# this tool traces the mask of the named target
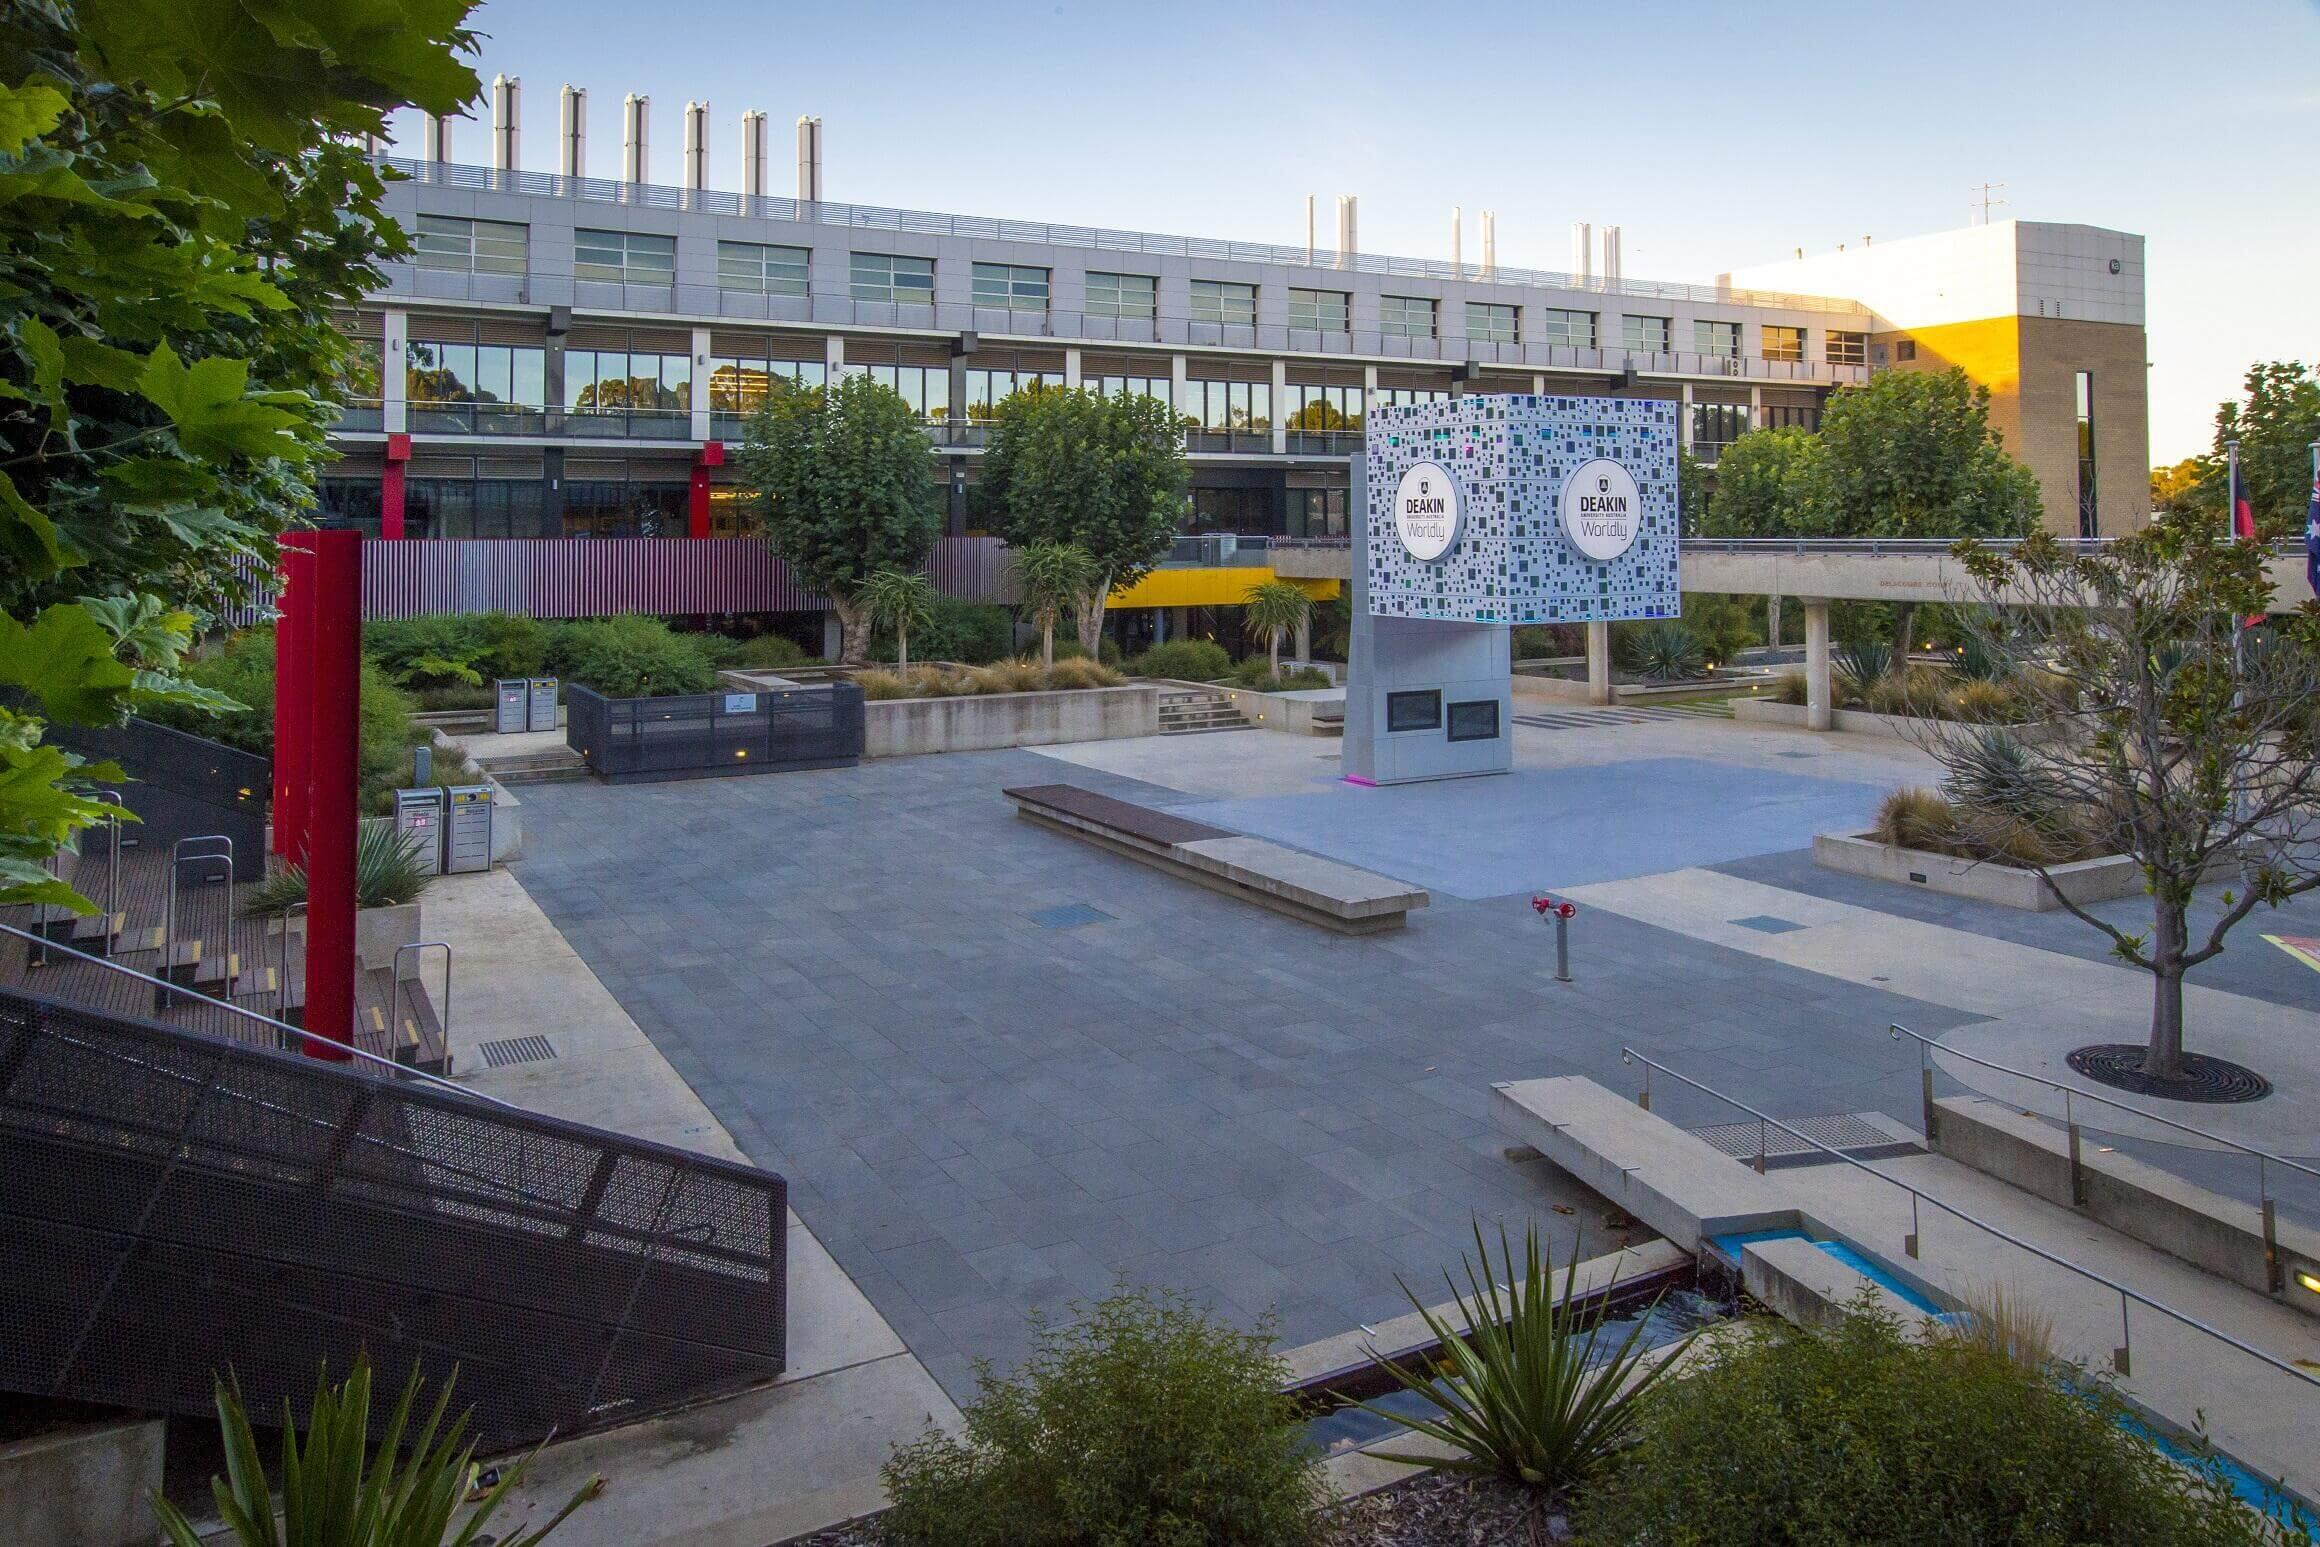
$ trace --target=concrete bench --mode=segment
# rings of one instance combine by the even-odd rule
[[[1428,905],[1428,892],[1393,879],[1070,785],[1044,785],[1003,789],[1021,817],[1283,915],[1346,935],[1367,935],[1405,927],[1408,910]]]

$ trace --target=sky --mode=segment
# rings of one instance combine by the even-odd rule
[[[1305,194],[1318,194],[1326,244],[1337,193],[1358,194],[1364,250],[1447,258],[1451,205],[1466,209],[1468,259],[1478,256],[1477,212],[1495,210],[1502,265],[1567,270],[1571,221],[1622,225],[1627,277],[1687,281],[1867,237],[1899,238],[1968,224],[1978,183],[2001,183],[1995,217],[2082,222],[2146,236],[2152,459],[2167,464],[2210,445],[2214,412],[2253,361],[2320,357],[2320,0],[1881,3],[1450,3],[1005,3],[484,0],[479,71],[524,81],[522,164],[553,170],[560,86],[588,88],[590,171],[617,176],[623,94],[652,97],[652,181],[680,184],[683,103],[712,104],[711,184],[739,185],[739,114],[755,107],[771,117],[779,192],[788,192],[795,116],[824,119],[825,197],[851,202],[1302,245]],[[454,159],[489,161],[488,112],[454,129]]]

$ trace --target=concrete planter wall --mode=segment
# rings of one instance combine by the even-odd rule
[[[1342,731],[1346,691],[1342,687],[1266,693],[1242,688],[1217,687],[1234,709],[1261,728],[1303,735],[1323,735]]]
[[[0,1541],[15,1547],[142,1547],[155,1541],[158,1534],[147,1497],[163,1483],[164,1425],[161,1419],[125,1420],[77,1425],[0,1445]]]
[[[874,758],[985,750],[1154,735],[1159,730],[1158,689],[1144,683],[1120,687],[918,699],[881,700],[865,702],[865,756]]]
[[[356,917],[356,947],[358,959],[365,970],[378,970],[393,967],[396,950],[401,946],[418,943],[422,936],[422,904],[415,900],[406,904],[358,910]]]
[[[1832,730],[1917,741],[1926,734],[1925,726],[1952,724],[1920,717],[1887,715],[1860,710],[1834,709],[1831,715]],[[1803,729],[1809,728],[1809,707],[1756,698],[1737,698],[1733,704],[1733,717],[1738,722],[1766,724]],[[2054,721],[2003,727],[2024,743],[2033,744],[2062,736],[2068,727]]]
[[[2055,893],[2037,873],[2013,866],[1891,846],[1867,835],[1817,834],[1813,847],[1815,863],[1832,870],[2027,911],[2053,911],[2062,905]],[[2074,902],[2084,904],[2137,895],[2145,885],[2140,865],[2130,856],[2109,856],[2049,868],[2056,884]]]

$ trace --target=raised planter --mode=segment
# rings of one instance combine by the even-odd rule
[[[1813,839],[1815,864],[1837,871],[2027,911],[2053,911],[2062,905],[2054,890],[2037,872],[1993,861],[1979,861],[1888,845],[1869,835],[1820,834]],[[2137,895],[2145,886],[2141,866],[2130,856],[2110,856],[2049,867],[2054,882],[2070,900],[2081,905]]]
[[[0,1445],[0,1541],[12,1547],[141,1547],[158,1539],[149,1499],[163,1484],[164,1422],[156,1418],[77,1423]]]
[[[1851,709],[1832,709],[1831,730],[1873,735],[1917,742],[1929,733],[1925,728],[1959,723],[1916,716],[1898,716]],[[1739,698],[1733,703],[1735,721],[1809,729],[1809,707],[1759,698]],[[2025,745],[2061,738],[2069,728],[2062,722],[2050,721],[2001,726]]]
[[[418,943],[422,936],[422,902],[414,900],[404,904],[358,910],[356,916],[356,949],[358,959],[365,970],[378,970],[393,967],[397,950],[404,946]]]
[[[1156,735],[1159,729],[1159,690],[1148,683],[1134,683],[1117,687],[869,701],[864,704],[864,756],[875,758],[987,750]]]
[[[1346,691],[1343,687],[1291,690],[1272,694],[1220,684],[1216,687],[1239,713],[1261,728],[1303,735],[1333,735],[1343,733]]]

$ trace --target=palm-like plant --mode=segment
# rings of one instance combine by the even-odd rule
[[[1865,700],[1875,685],[1894,668],[1896,657],[1893,647],[1882,640],[1864,638],[1846,642],[1837,653],[1835,676],[1846,700]]]
[[[1698,636],[1686,625],[1676,621],[1660,621],[1641,626],[1628,635],[1622,646],[1623,663],[1630,670],[1652,682],[1673,682],[1699,678],[1708,674],[1705,651]]]
[[[1401,1285],[1443,1350],[1439,1369],[1405,1367],[1371,1351],[1377,1366],[1432,1407],[1437,1416],[1402,1415],[1364,1403],[1364,1408],[1462,1452],[1454,1458],[1389,1457],[1481,1475],[1496,1475],[1550,1492],[1582,1482],[1627,1444],[1635,1431],[1643,1397],[1675,1362],[1671,1357],[1646,1366],[1641,1317],[1610,1347],[1600,1318],[1582,1330],[1569,1274],[1558,1298],[1549,1284],[1552,1267],[1533,1230],[1526,1230],[1526,1251],[1519,1279],[1503,1225],[1500,1268],[1494,1271],[1477,1222],[1474,1231],[1479,1263],[1461,1256],[1467,1292],[1444,1273],[1464,1327],[1457,1330]]]
[[[420,858],[421,835],[396,831],[387,820],[367,822],[358,829],[355,859],[357,908],[381,908],[413,901],[431,885],[435,871]],[[285,916],[308,901],[308,879],[303,865],[290,861],[252,888],[242,907],[246,916],[271,918]]]
[[[867,575],[856,590],[855,599],[873,628],[884,626],[894,629],[897,643],[897,671],[906,674],[909,668],[907,641],[910,628],[931,623],[935,600],[935,590],[925,574],[885,568]]]
[[[1244,595],[1245,621],[1250,627],[1266,634],[1269,642],[1269,663],[1271,675],[1278,678],[1282,638],[1285,634],[1298,628],[1308,617],[1311,603],[1305,592],[1290,582],[1275,579],[1252,587]]]
[[[1094,581],[1094,563],[1085,550],[1073,544],[1033,544],[1014,550],[1015,577],[1022,602],[1041,631],[1043,666],[1053,668],[1054,626],[1065,607],[1074,605]]]
[[[405,1454],[405,1436],[423,1382],[414,1368],[375,1451],[370,1448],[371,1373],[367,1358],[358,1358],[348,1379],[335,1387],[319,1375],[303,1445],[285,1404],[280,1519],[238,1385],[218,1380],[215,1399],[224,1441],[227,1477],[211,1479],[214,1502],[237,1547],[470,1547],[492,1540],[504,1547],[538,1547],[570,1514],[603,1491],[602,1477],[587,1481],[544,1526],[500,1538],[483,1534],[532,1457],[520,1458],[483,1493],[472,1516],[452,1535],[451,1519],[475,1486],[474,1444],[465,1437],[471,1409],[444,1424],[455,1379],[446,1382]],[[172,1547],[198,1547],[202,1539],[182,1512],[156,1494],[151,1504]]]

